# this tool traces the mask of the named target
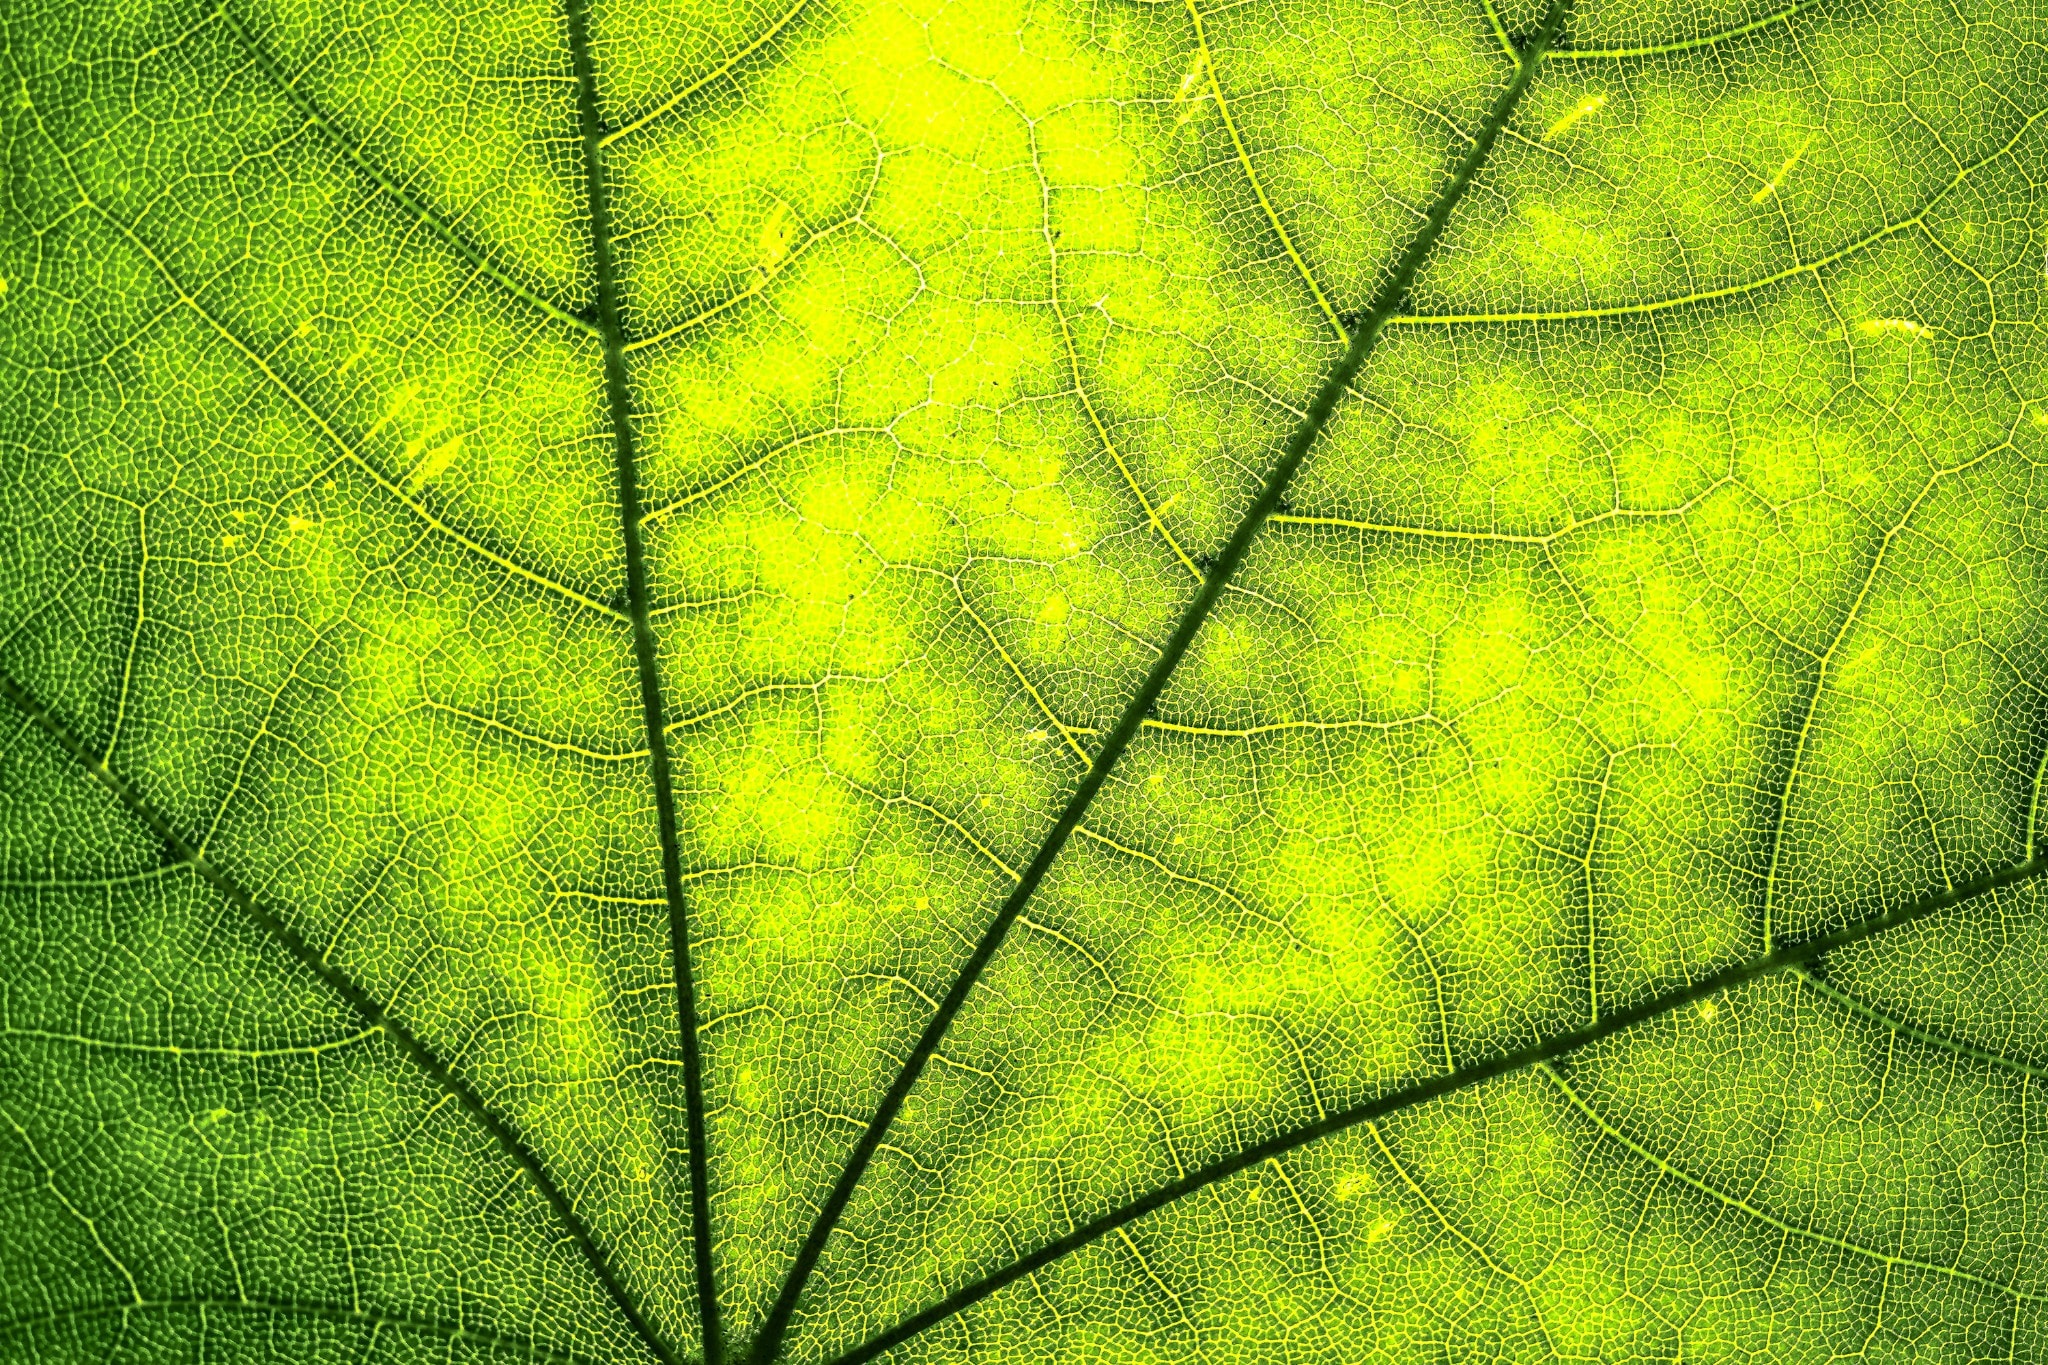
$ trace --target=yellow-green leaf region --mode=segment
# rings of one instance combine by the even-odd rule
[[[27,1362],[1321,1365],[2048,1360],[2048,204],[2048,6],[2022,0],[4,0],[0,56],[0,1360]]]

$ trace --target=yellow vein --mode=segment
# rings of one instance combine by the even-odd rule
[[[174,292],[177,298],[234,348],[301,412],[340,453],[435,531],[510,574],[594,612],[623,623],[629,618],[610,606],[496,552],[445,522],[382,472],[362,452],[352,445],[260,354],[226,326],[191,293],[161,259],[137,234],[81,191],[82,201],[131,243],[147,259]]]
[[[1530,1282],[1500,1264],[1484,1246],[1467,1234],[1443,1211],[1410,1173],[1393,1150],[1378,1123],[1369,1121],[1364,1126],[1383,1157],[1415,1198],[1441,1227],[1469,1249],[1489,1271],[1521,1288],[1526,1293],[1531,1291]]]
[[[257,899],[191,843],[144,795],[88,750],[77,734],[5,671],[0,671],[0,695],[21,711],[99,786],[156,838],[168,857],[189,867],[372,1028],[384,1036],[484,1130],[534,1186],[636,1337],[664,1365],[672,1365],[673,1356],[648,1322],[572,1202],[519,1132],[493,1109],[475,1089],[352,977],[275,912]]]
[[[1193,0],[1184,0],[1194,30],[1197,48],[1196,63],[1206,74],[1209,91],[1232,143],[1236,158],[1267,220],[1296,270],[1313,295],[1319,309],[1340,341],[1348,341],[1349,333],[1338,313],[1309,268],[1279,216],[1256,171],[1221,87],[1216,64],[1206,34],[1202,13]]]
[[[292,1315],[372,1328],[372,1341],[385,1328],[410,1331],[454,1341],[467,1341],[532,1360],[560,1361],[568,1365],[588,1365],[590,1358],[563,1352],[527,1340],[428,1320],[334,1305],[289,1302],[252,1297],[222,1298],[196,1296],[62,1307],[42,1314],[0,1322],[0,1337],[21,1334],[33,1328],[107,1317],[125,1317],[137,1313],[196,1313],[202,1317],[209,1311],[236,1313]]]
[[[102,762],[111,762],[127,715],[134,683],[135,663],[147,620],[147,573],[150,559],[147,520],[148,505],[129,504],[137,514],[138,560],[135,577],[135,613],[124,658],[114,717],[107,743],[100,756]]]
[[[166,1056],[174,1059],[203,1058],[242,1061],[271,1060],[292,1057],[318,1057],[350,1047],[383,1034],[382,1026],[372,1026],[345,1037],[315,1043],[264,1048],[239,1049],[226,1047],[131,1043],[33,1028],[11,1027],[0,1028],[0,1037],[25,1039],[41,1042],[62,1044],[87,1049],[146,1055]]]
[[[1742,297],[1798,277],[1816,274],[1827,267],[1921,224],[1932,202],[1921,213],[1878,230],[1823,257],[1786,268],[1756,280],[1639,303],[1566,310],[1444,314],[1407,314],[1388,319],[1391,326],[1440,326],[1598,320],[1652,315],[1695,305]]]
[[[1199,581],[1203,573],[1161,518],[1164,504],[1155,505],[1144,490],[1110,434],[1093,401],[1082,373],[1080,359],[1071,324],[1060,298],[1058,256],[1054,250],[1051,269],[1052,309],[1058,322],[1076,393],[1102,448],[1109,454],[1127,486],[1143,508],[1149,525],[1166,543],[1182,566]]]
[[[960,821],[932,804],[908,795],[889,796],[849,781],[848,785],[882,806],[906,806],[923,812],[938,820],[962,838],[971,848],[1012,881],[1019,877],[1020,873],[984,843]]]
[[[2025,1302],[2048,1302],[2047,1298],[1954,1266],[1885,1252],[1778,1217],[1744,1199],[1726,1193],[1683,1170],[1632,1139],[1589,1106],[1547,1061],[1536,1063],[1536,1069],[1548,1078],[1572,1105],[1605,1136],[1659,1170],[1664,1175],[1691,1188],[1730,1209],[1740,1212],[1779,1232],[1861,1256],[1893,1268],[1923,1271],[1970,1283]]]
[[[224,2],[213,10],[258,67],[313,128],[319,130],[347,160],[420,223],[499,286],[531,306],[589,336],[600,336],[594,323],[544,298],[491,258],[433,210],[377,167],[361,151],[279,66]]]
[[[754,1365],[768,1365],[776,1358],[805,1287],[863,1175],[923,1071],[1020,914],[1057,859],[1162,694],[1304,460],[1319,440],[1381,333],[1383,321],[1399,307],[1534,76],[1544,51],[1561,30],[1570,0],[1552,0],[1544,20],[1513,76],[1492,104],[1476,138],[1365,309],[1344,350],[1316,390],[1300,423],[1285,441],[1257,496],[1239,520],[1135,693],[1130,697],[1058,816],[948,988],[941,1009],[930,1020],[885,1093],[819,1209],[748,1354]],[[1099,1229],[1103,1235],[1123,1225],[1115,1223]]]
[[[494,733],[503,735],[517,742],[606,763],[643,760],[649,755],[645,748],[627,752],[619,752],[591,749],[568,741],[558,740],[524,730],[490,716],[464,708],[430,700],[420,703],[418,709],[448,716]]]
[[[648,337],[622,343],[621,354],[629,354],[660,345],[674,338],[705,326],[719,317],[765,292],[770,283],[792,265],[815,244],[845,229],[856,220],[845,219],[810,234],[773,267],[757,266],[752,271],[753,279],[746,287],[684,320]]]
[[[1183,568],[1199,583],[1204,574],[1163,521],[1163,513],[1176,500],[1173,496],[1156,505],[1145,491],[1113,438],[1095,403],[1084,374],[1074,329],[1063,299],[1059,234],[1054,225],[1052,182],[1044,173],[1036,120],[1000,92],[996,92],[1017,116],[1027,137],[1034,175],[1039,188],[1040,229],[1047,251],[1050,308],[1059,327],[1062,344],[1072,378],[1073,389],[1103,450],[1109,455],[1128,488],[1143,509],[1148,524],[1163,541]],[[1097,300],[1097,310],[1102,311],[1103,300]]]
[[[41,1169],[43,1186],[73,1219],[85,1228],[102,1257],[122,1276],[127,1285],[132,1306],[140,1306],[146,1303],[133,1272],[107,1243],[96,1221],[74,1203],[58,1184],[56,1170],[42,1156],[32,1137],[6,1109],[0,1109],[0,1119],[4,1119],[36,1165]]]
[[[823,683],[767,683],[748,688],[728,702],[669,722],[664,726],[664,733],[671,734],[731,714],[758,697],[791,693],[811,693],[815,698]]]
[[[1182,1323],[1192,1332],[1199,1331],[1189,1314],[1181,1298],[1152,1267],[1149,1261],[1125,1229],[1120,1228],[1115,1231],[1119,1240],[1157,1290],[1172,1303]]]
[[[1249,739],[1269,734],[1299,731],[1336,732],[1355,730],[1391,731],[1431,722],[1435,717],[1424,715],[1388,721],[1362,719],[1329,721],[1308,720],[1275,722],[1236,728],[1203,726],[1146,718],[1141,728],[1198,737]],[[1278,515],[1271,520],[1283,520]]]
[[[665,519],[713,496],[779,457],[812,442],[845,435],[880,435],[886,433],[886,428],[851,427],[847,428],[832,428],[806,434],[782,443],[736,469],[718,481],[693,491],[642,516],[642,526],[650,528],[658,521]]]
[[[1907,529],[1915,513],[1945,476],[1970,468],[1990,457],[1988,450],[1962,466],[1934,473],[1898,520],[1883,536],[1845,617],[1817,659],[1813,686],[1807,696],[1784,784],[1777,794],[1770,855],[1764,882],[1760,932],[1765,950],[1773,947],[1779,878],[1785,846],[1785,827],[1813,731],[1813,725],[1835,656],[1859,617],[1895,540]]]
[[[1240,897],[1222,885],[1194,875],[1177,871],[1156,856],[1141,849],[1124,844],[1096,831],[1084,823],[1076,826],[1075,832],[1086,839],[1132,859],[1148,864],[1171,881],[1188,884],[1206,890],[1230,903],[1243,913],[1256,914]]]
[[[1062,721],[983,617],[973,609],[958,578],[943,575],[952,584],[961,609],[973,621],[1048,722],[1055,728],[1085,767],[1092,759],[1076,739],[1074,730]]]
[[[1277,1157],[1266,1163],[1281,1182],[1290,1196],[1299,1217],[1309,1226],[1317,1245],[1319,1267],[1324,1278],[1338,1295],[1353,1302],[1357,1302],[1356,1296],[1346,1289],[1330,1265],[1329,1242],[1320,1223],[1308,1206],[1298,1187]]]
[[[1941,892],[1699,977],[1659,995],[1612,1009],[1598,1024],[1586,1025],[1510,1052],[1497,1054],[1426,1080],[1411,1082],[1352,1107],[1258,1141],[1137,1196],[965,1286],[856,1347],[833,1358],[833,1365],[861,1365],[1126,1225],[1277,1156],[1395,1114],[1568,1055],[1771,974],[1809,964],[1827,954],[2048,873],[2048,854],[1986,873]]]
[[[1939,1050],[1967,1056],[2016,1073],[2035,1078],[2048,1078],[2048,1068],[1949,1037],[1907,1022],[1877,1009],[1803,969],[1794,969],[1792,974],[1804,984],[1848,1011],[1878,1024],[1886,1029]]]
[[[1980,160],[1964,166],[1911,216],[1879,229],[1818,259],[1802,262],[1752,281],[1634,304],[1621,304],[1569,310],[1442,314],[1400,314],[1387,319],[1388,326],[1442,326],[1599,320],[1651,315],[1697,305],[1746,296],[1799,277],[1818,274],[1826,268],[1911,229],[1923,228],[1934,209],[1973,174],[2007,155],[2048,112],[2048,108],[2033,113],[2007,142]]]
[[[1276,513],[1270,520],[1276,524],[1335,528],[1423,540],[1433,540],[1546,548],[1563,538],[1612,520],[1650,520],[1682,517],[1692,508],[1690,503],[1670,509],[1611,509],[1588,517],[1576,518],[1550,532],[1534,534],[1477,531],[1369,521],[1338,516],[1309,515]]]
[[[795,0],[794,4],[786,11],[757,39],[731,56],[711,71],[698,79],[649,112],[601,138],[597,144],[600,149],[606,148],[663,117],[704,89],[728,76],[739,65],[771,42],[790,25],[809,4],[811,0]]]
[[[110,891],[116,888],[136,885],[189,871],[182,863],[168,863],[134,872],[87,878],[57,878],[41,880],[0,879],[0,891]]]

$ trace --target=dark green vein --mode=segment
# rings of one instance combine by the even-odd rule
[[[370,1026],[378,1030],[469,1113],[534,1184],[635,1334],[655,1357],[666,1363],[675,1359],[645,1319],[565,1193],[510,1124],[489,1107],[480,1095],[349,975],[337,967],[277,915],[243,889],[185,839],[156,808],[90,750],[76,734],[6,672],[0,670],[0,693],[84,768],[85,772],[152,832],[172,859],[189,867],[279,943],[296,960],[350,1006]]]
[[[595,336],[599,330],[588,320],[547,300],[514,276],[421,201],[375,165],[362,152],[276,63],[224,2],[214,10],[242,48],[300,114],[330,142],[355,168],[479,271],[516,298],[586,334]]]
[[[854,1191],[911,1091],[980,977],[1161,695],[1266,521],[1278,507],[1291,480],[1332,419],[1338,405],[1431,252],[1561,29],[1571,0],[1551,0],[1544,21],[1415,235],[1387,274],[1338,359],[1285,444],[1256,499],[1237,524],[1142,683],[1093,758],[1072,796],[955,978],[873,1115],[814,1221],[752,1348],[753,1365],[766,1365],[775,1358],[805,1286]]]
[[[602,151],[605,133],[599,105],[586,0],[565,0],[568,39],[573,61],[597,288],[597,322],[603,341],[606,398],[614,437],[628,600],[655,801],[685,1087],[686,1137],[694,1267],[705,1365],[720,1365],[722,1338],[714,1272],[702,1060],[669,747],[651,613],[625,341],[619,313],[617,272]]]
[[[1551,55],[1556,61],[1639,59],[1711,48],[1789,21],[1800,14],[1815,7],[1820,0],[1796,0],[1780,9],[1748,22],[1692,38],[1635,46],[1588,48],[1565,46],[1555,49]],[[1515,50],[1494,0],[1482,0],[1487,17],[1497,41],[1504,52],[1513,57]]]
[[[2047,853],[1899,908],[1779,949],[1609,1014],[1599,1023],[1408,1086],[1247,1147],[1136,1198],[978,1280],[856,1348],[833,1359],[830,1365],[860,1365],[950,1318],[1017,1281],[1162,1208],[1250,1168],[1327,1137],[1507,1075],[1548,1063],[1761,977],[1805,965],[1831,952],[2048,872]]]

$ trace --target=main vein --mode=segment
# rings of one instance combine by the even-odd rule
[[[597,322],[603,341],[606,397],[614,436],[628,598],[656,809],[664,892],[667,907],[685,1089],[687,1154],[694,1268],[705,1365],[718,1365],[722,1357],[720,1319],[713,1269],[703,1074],[672,776],[648,586],[625,341],[618,308],[618,284],[602,150],[605,139],[589,33],[588,0],[564,0],[573,63],[597,284]]]
[[[1142,683],[1097,752],[1070,799],[968,957],[888,1089],[816,1217],[752,1348],[752,1365],[768,1365],[776,1357],[806,1283],[874,1155],[966,999],[1167,686],[1262,527],[1278,507],[1291,480],[1328,425],[1346,391],[1439,240],[1453,212],[1488,157],[1499,134],[1527,90],[1544,55],[1562,28],[1571,0],[1551,0],[1542,24],[1417,232],[1391,269],[1268,475],[1258,496],[1237,524]]]
[[[1540,1066],[1776,971],[1799,970],[1829,953],[2048,872],[2048,853],[2040,853],[1923,899],[1726,968],[1604,1016],[1600,1022],[1409,1085],[1248,1146],[1137,1197],[961,1289],[852,1350],[833,1358],[829,1365],[861,1365],[1025,1277],[1162,1208],[1243,1171],[1317,1141],[1509,1074]]]
[[[591,1267],[601,1285],[637,1337],[663,1365],[675,1359],[634,1302],[566,1194],[521,1136],[482,1097],[360,984],[198,850],[163,815],[12,676],[0,670],[0,695],[20,710],[86,770],[87,774],[151,831],[174,862],[191,869],[280,944],[286,952],[336,994],[370,1027],[379,1031],[447,1093],[496,1141],[502,1150],[526,1173]]]

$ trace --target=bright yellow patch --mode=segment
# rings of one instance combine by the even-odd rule
[[[1810,135],[1804,139],[1767,183],[1751,197],[1752,204],[1760,204],[1779,192],[1785,178],[1797,163],[1812,140]]]
[[[407,477],[406,484],[408,491],[416,493],[447,470],[460,455],[464,444],[464,437],[460,434],[423,455]]]
[[[1545,132],[1543,140],[1547,142],[1554,140],[1582,120],[1595,114],[1604,108],[1607,101],[1604,94],[1595,94],[1583,98],[1570,110],[1553,122]]]
[[[798,228],[787,203],[777,202],[765,221],[757,238],[757,264],[765,276],[773,276],[790,256]]]
[[[1209,71],[1209,54],[1204,46],[1196,50],[1191,65],[1181,81],[1173,102],[1184,107],[1176,119],[1176,125],[1183,125],[1197,113],[1210,93],[1206,79]]]

